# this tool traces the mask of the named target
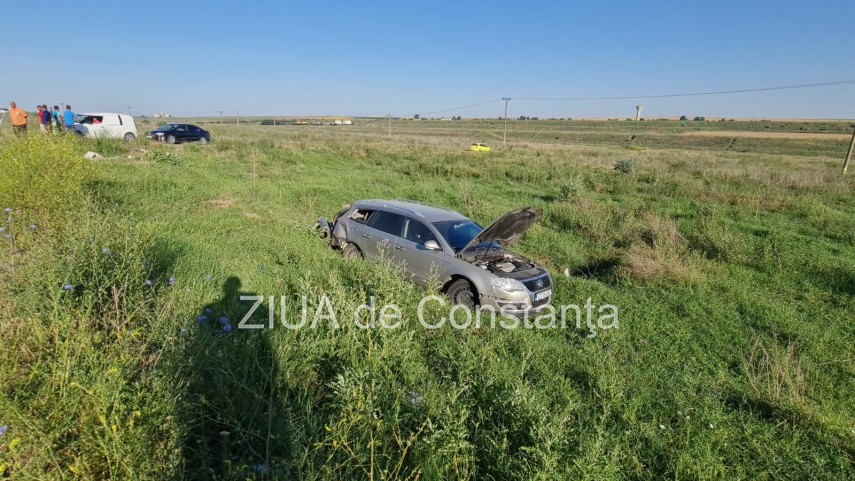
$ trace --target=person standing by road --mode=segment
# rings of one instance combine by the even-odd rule
[[[27,114],[24,110],[17,107],[16,102],[12,101],[10,104],[10,109],[9,114],[15,135],[26,134],[27,130]]]
[[[52,133],[52,127],[51,114],[50,110],[46,104],[41,105],[42,112],[41,110],[41,115],[44,122],[43,125],[44,125],[45,133]]]
[[[61,114],[59,106],[55,105],[54,104],[52,114],[52,120],[54,129],[57,134],[61,133],[62,129],[62,123]]]
[[[43,113],[41,105],[37,105],[37,116],[39,123],[40,132],[44,134],[46,130]]]
[[[64,114],[63,112],[63,117],[64,127],[66,132],[72,132],[73,130],[75,113],[72,110],[71,105],[66,105]]]

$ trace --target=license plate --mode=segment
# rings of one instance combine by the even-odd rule
[[[536,294],[534,298],[536,302],[550,297],[552,293],[552,289],[548,289],[543,291]]]

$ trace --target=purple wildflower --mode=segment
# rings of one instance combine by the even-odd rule
[[[148,279],[145,280],[145,284],[146,286],[150,286],[152,285],[152,281]]]
[[[213,311],[209,308],[205,308],[205,313],[211,314],[212,312]]]
[[[74,287],[70,284],[66,284],[63,286],[63,290],[68,291],[72,290],[73,288]]]
[[[174,277],[170,277],[168,280],[168,282],[170,286],[174,285],[175,281]]]
[[[223,326],[223,330],[226,332],[230,332],[232,328],[230,324],[229,325],[228,323]]]
[[[0,228],[0,233],[1,233],[5,232],[5,228],[1,227]]]
[[[229,319],[226,317],[221,317],[219,320],[220,324],[222,325],[226,325],[229,323]]]
[[[8,425],[2,425],[4,426],[0,426],[0,436],[3,436],[6,432],[8,429]]]
[[[204,315],[200,315],[197,319],[197,322],[201,324],[202,323],[204,323],[207,319],[208,318]]]

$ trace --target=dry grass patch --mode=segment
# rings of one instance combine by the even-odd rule
[[[797,406],[804,404],[806,396],[805,378],[800,360],[796,357],[796,344],[790,341],[786,347],[779,345],[777,335],[773,334],[772,342],[765,342],[760,338],[755,338],[750,351],[742,356],[742,367],[753,395],[758,399],[780,405]]]
[[[205,204],[216,207],[223,208],[228,208],[234,206],[235,202],[232,198],[223,198],[221,199],[217,199],[206,201]]]
[[[643,227],[640,236],[640,242],[634,242],[622,256],[621,261],[615,272],[617,279],[627,279],[651,282],[683,282],[692,280],[697,278],[699,274],[689,261],[689,253],[686,240],[680,233],[673,219],[660,217],[648,211],[641,218]]]

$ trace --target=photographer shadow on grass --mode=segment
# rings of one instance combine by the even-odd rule
[[[278,358],[270,342],[270,330],[238,329],[238,324],[254,303],[250,301],[241,302],[240,297],[254,294],[240,291],[240,279],[233,276],[224,281],[222,298],[217,302],[204,306],[199,314],[195,331],[185,347],[183,364],[188,371],[182,376],[184,394],[177,404],[182,428],[183,479],[257,478],[278,477],[288,457],[289,440],[283,420],[284,412],[276,382],[279,376]],[[250,323],[258,323],[267,318],[268,310],[262,305],[254,312]]]

